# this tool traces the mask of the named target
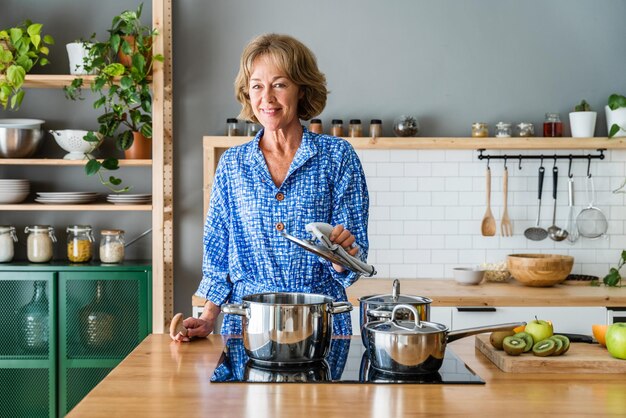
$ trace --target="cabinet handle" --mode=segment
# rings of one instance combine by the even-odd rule
[[[458,307],[456,308],[458,312],[496,312],[496,308],[494,307]]]

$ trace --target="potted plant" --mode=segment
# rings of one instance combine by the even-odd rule
[[[94,71],[86,72],[84,68],[84,64],[88,59],[90,50],[93,46],[93,42],[81,40],[76,40],[76,41],[66,44],[66,48],[68,55],[71,75],[81,75],[94,74]]]
[[[54,39],[48,35],[41,36],[42,24],[27,20],[17,26],[4,30],[0,30],[0,103],[5,110],[9,105],[12,110],[16,110],[20,107],[25,93],[22,87],[26,76],[35,65],[45,66],[49,63],[47,56],[49,52],[48,45],[54,45]]]
[[[90,87],[97,98],[92,105],[97,109],[102,109],[102,114],[97,118],[99,125],[98,132],[106,139],[114,140],[116,148],[123,151],[126,159],[151,159],[152,113],[152,96],[150,90],[150,76],[154,60],[163,62],[163,55],[152,55],[152,38],[158,35],[156,30],[140,23],[142,4],[136,11],[125,11],[113,18],[108,40],[94,43],[84,64],[85,71],[89,72],[94,71],[96,75]],[[100,161],[90,158],[85,167],[86,173],[90,175],[98,174],[101,182],[115,192],[127,191],[129,187],[115,189],[121,184],[122,180],[111,175],[106,181],[100,170],[117,170],[119,163],[117,158],[110,157]],[[81,98],[82,78],[76,78],[65,90],[67,98],[74,100]],[[130,66],[125,66],[118,61],[119,50],[130,54]],[[83,138],[87,141],[96,142],[100,140],[91,132]],[[125,35],[134,36],[135,42],[134,48],[127,40],[121,39]]]
[[[586,138],[594,136],[597,113],[591,109],[591,106],[584,99],[579,104],[574,107],[574,111],[569,113],[571,132],[572,137],[577,138]]]
[[[613,94],[608,98],[608,103],[605,108],[608,134],[609,138],[626,136],[626,97],[618,94]]]

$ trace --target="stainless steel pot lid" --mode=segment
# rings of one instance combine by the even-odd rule
[[[377,321],[366,323],[364,327],[368,331],[378,333],[404,335],[429,334],[439,333],[448,331],[448,327],[442,324],[424,321],[420,321],[418,312],[412,305],[398,305],[394,307],[391,316],[391,321]],[[413,314],[415,320],[397,320],[399,310],[410,310]]]
[[[425,304],[429,304],[433,301],[429,298],[420,296],[402,295],[400,293],[400,283],[398,279],[394,279],[392,286],[392,294],[366,296],[359,299],[359,301],[376,304],[403,304],[401,303],[410,304],[416,303]]]

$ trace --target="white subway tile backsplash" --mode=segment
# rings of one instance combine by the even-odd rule
[[[398,177],[403,176],[404,172],[404,168],[402,164],[394,163],[377,163],[377,171],[381,177]]]
[[[390,271],[391,277],[396,278],[400,278],[415,277],[417,274],[417,264],[407,264],[405,263],[400,265],[390,265]]]
[[[404,201],[407,206],[432,206],[432,192],[427,192],[421,191],[419,192],[404,192]]]
[[[396,163],[400,162],[413,162],[417,161],[418,157],[418,152],[420,151],[414,150],[404,150],[401,152],[391,152],[389,161]]]
[[[432,173],[432,165],[428,163],[419,163],[416,162],[412,163],[403,163],[404,171],[404,175],[407,177],[431,177]]]
[[[445,190],[445,178],[441,177],[431,177],[427,178],[418,178],[418,191],[441,191]]]
[[[403,258],[405,263],[410,264],[431,264],[431,250],[403,250]]]
[[[431,192],[432,200],[432,204],[435,206],[454,206],[458,205],[459,201],[458,193],[441,192]]]
[[[418,178],[402,177],[398,177],[396,178],[391,178],[390,191],[396,191],[413,192],[418,190]]]

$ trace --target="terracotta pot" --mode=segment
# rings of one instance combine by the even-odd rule
[[[123,53],[120,44],[120,48],[118,51],[118,59],[120,63],[126,67],[131,67],[132,63],[132,56],[127,54]],[[122,40],[125,40],[129,43],[134,53],[137,49],[135,43],[135,37],[131,35],[121,36]],[[150,53],[143,56],[146,60],[146,66],[149,66],[150,62]],[[151,38],[145,38],[144,42],[146,46],[151,44]]]
[[[147,138],[139,132],[133,132],[133,143],[131,147],[127,150],[125,150],[125,159],[150,159],[152,155],[152,143],[151,139]]]

